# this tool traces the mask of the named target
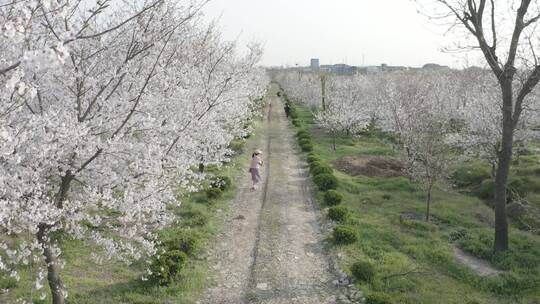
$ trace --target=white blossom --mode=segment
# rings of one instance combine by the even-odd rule
[[[0,8],[2,31],[0,38],[0,94],[0,229],[10,236],[34,236],[35,240],[16,246],[8,242],[0,243],[0,268],[18,277],[17,269],[22,263],[43,262],[46,253],[60,269],[65,265],[60,247],[52,232],[58,231],[97,246],[96,252],[104,258],[128,262],[155,254],[155,232],[173,222],[174,217],[166,207],[170,204],[180,205],[175,194],[182,188],[192,191],[199,188],[205,176],[193,171],[200,164],[220,164],[230,158],[229,142],[246,132],[244,125],[252,119],[258,109],[257,98],[263,94],[267,83],[265,72],[255,66],[263,53],[259,45],[250,45],[245,55],[239,55],[235,43],[223,41],[218,30],[212,25],[206,25],[199,11],[205,1],[155,1],[124,3],[37,0],[16,2]],[[39,273],[34,285],[38,290],[44,285]]]

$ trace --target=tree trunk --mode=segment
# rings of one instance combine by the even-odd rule
[[[333,149],[335,152],[336,148],[336,134],[334,134],[333,139]]]
[[[52,304],[64,304],[64,300],[63,291],[64,288],[60,278],[60,271],[58,262],[57,258],[53,252],[51,242],[48,233],[48,229],[46,225],[40,224],[37,236],[38,241],[42,247],[48,272],[47,277],[52,297]]]
[[[47,277],[51,292],[53,304],[64,304],[64,295],[63,291],[64,287],[60,278],[60,268],[58,262],[57,256],[54,254],[52,246],[52,240],[50,239],[49,230],[50,226],[43,223],[38,226],[37,240],[43,248],[43,252],[47,266]],[[62,178],[60,188],[55,198],[55,206],[61,210],[63,207],[63,203],[67,196],[72,181],[75,177],[69,169]]]
[[[433,184],[430,184],[427,191],[426,209],[426,222],[429,222],[430,220],[430,208],[432,193]]]
[[[321,80],[322,100],[322,107],[323,111],[326,110],[325,99],[326,90],[325,85],[326,81],[325,76],[321,76]]]
[[[503,106],[502,110],[503,118],[503,124],[501,148],[498,157],[498,165],[495,178],[495,237],[494,248],[495,252],[504,251],[508,249],[508,224],[506,210],[507,183],[512,157],[513,140],[514,126],[512,117],[513,109],[512,83],[511,80],[503,80],[501,84],[503,99]]]

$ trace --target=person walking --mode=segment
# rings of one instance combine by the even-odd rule
[[[288,103],[285,103],[284,110],[287,118],[289,117],[291,109]]]
[[[257,189],[258,183],[259,183],[261,179],[260,172],[260,168],[263,164],[262,156],[262,152],[259,148],[253,152],[250,166],[249,171],[251,174],[253,184],[252,188],[253,190]]]

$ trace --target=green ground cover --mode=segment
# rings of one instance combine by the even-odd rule
[[[489,199],[479,198],[479,186],[489,179],[489,168],[479,162],[463,163],[456,167],[455,171],[467,172],[473,182],[460,184],[457,190],[450,185],[438,185],[434,193],[431,222],[425,222],[422,215],[425,211],[425,193],[406,177],[384,177],[352,176],[336,169],[335,162],[345,157],[364,158],[376,156],[397,156],[388,138],[378,132],[367,132],[358,137],[330,135],[314,125],[311,110],[294,104],[294,124],[299,132],[297,137],[309,140],[313,147],[307,157],[313,173],[313,167],[331,165],[338,182],[337,191],[343,195],[343,201],[337,206],[327,206],[324,202],[324,191],[318,191],[318,200],[328,212],[329,216],[338,222],[338,232],[328,236],[333,241],[335,254],[342,257],[341,262],[343,268],[356,278],[356,283],[366,294],[368,303],[486,303],[518,303],[529,304],[540,303],[540,236],[520,229],[519,223],[512,221],[510,233],[510,250],[504,254],[494,255],[492,250],[494,213],[489,205]],[[539,184],[540,152],[531,148],[529,155],[522,156],[512,169],[513,178],[522,180],[519,185],[527,190],[522,192],[532,204],[540,204]],[[491,277],[481,277],[467,267],[456,262],[453,255],[454,245],[471,254],[491,262],[502,274]],[[358,236],[356,241],[350,234]],[[335,140],[336,150],[332,149]]]

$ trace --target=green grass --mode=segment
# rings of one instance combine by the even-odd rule
[[[359,239],[351,244],[334,246],[332,250],[336,256],[341,256],[340,263],[343,269],[350,271],[352,265],[360,261],[374,265],[375,276],[367,282],[355,283],[368,295],[387,295],[392,303],[486,303],[520,303],[527,304],[540,303],[540,237],[512,227],[510,235],[510,251],[503,255],[493,255],[492,250],[493,223],[494,213],[487,203],[471,194],[471,188],[481,183],[489,169],[486,165],[475,162],[461,165],[471,167],[462,169],[461,173],[465,176],[463,187],[459,192],[443,184],[435,188],[432,206],[432,221],[428,223],[421,220],[425,211],[425,195],[418,186],[405,177],[377,178],[362,176],[350,176],[334,169],[339,185],[337,189],[344,197],[342,204],[348,211],[344,224],[358,231]],[[298,129],[309,129],[315,146],[312,155],[329,164],[345,156],[349,156],[398,155],[393,149],[389,138],[380,133],[371,132],[357,138],[343,136],[336,138],[336,150],[333,150],[334,137],[314,126],[311,111],[297,104],[298,119],[304,123]],[[502,276],[490,278],[480,277],[468,268],[455,262],[452,247],[457,245],[469,252],[492,262],[496,267],[505,271]],[[530,178],[528,197],[533,201],[540,197],[534,190],[539,180],[540,154],[522,156],[519,163],[513,166],[512,173]],[[400,219],[401,214],[415,214],[421,219]],[[319,192],[317,196],[323,207],[323,194]]]
[[[142,261],[129,265],[116,261],[104,261],[97,265],[91,254],[97,250],[81,241],[65,239],[62,244],[63,256],[67,264],[61,272],[61,278],[67,287],[69,295],[65,303],[78,304],[160,304],[164,303],[193,304],[198,300],[205,287],[209,269],[206,260],[199,257],[219,228],[220,213],[227,209],[228,204],[234,197],[236,190],[234,184],[223,192],[218,197],[210,198],[205,190],[192,194],[178,193],[179,198],[182,203],[181,207],[171,207],[177,219],[176,224],[163,230],[161,234],[178,235],[178,233],[186,233],[197,238],[201,246],[197,252],[189,257],[185,266],[168,286],[160,286],[154,282],[141,280],[148,265]],[[29,266],[21,268],[21,278],[19,282],[0,274],[0,289],[10,288],[10,292],[2,294],[0,290],[0,303],[14,303],[18,299],[44,304],[50,303],[50,299],[48,285],[43,289],[47,294],[45,301],[39,301],[39,293],[32,293],[32,283],[28,273],[35,273],[35,269]],[[251,155],[244,153],[236,157],[229,163],[220,168],[209,166],[204,170],[222,176],[227,176],[234,182],[237,176],[245,173],[245,166]],[[252,135],[245,143],[245,148],[238,140],[234,147],[239,151],[251,151],[257,139]],[[255,121],[254,126],[256,133],[260,129],[261,123]]]

